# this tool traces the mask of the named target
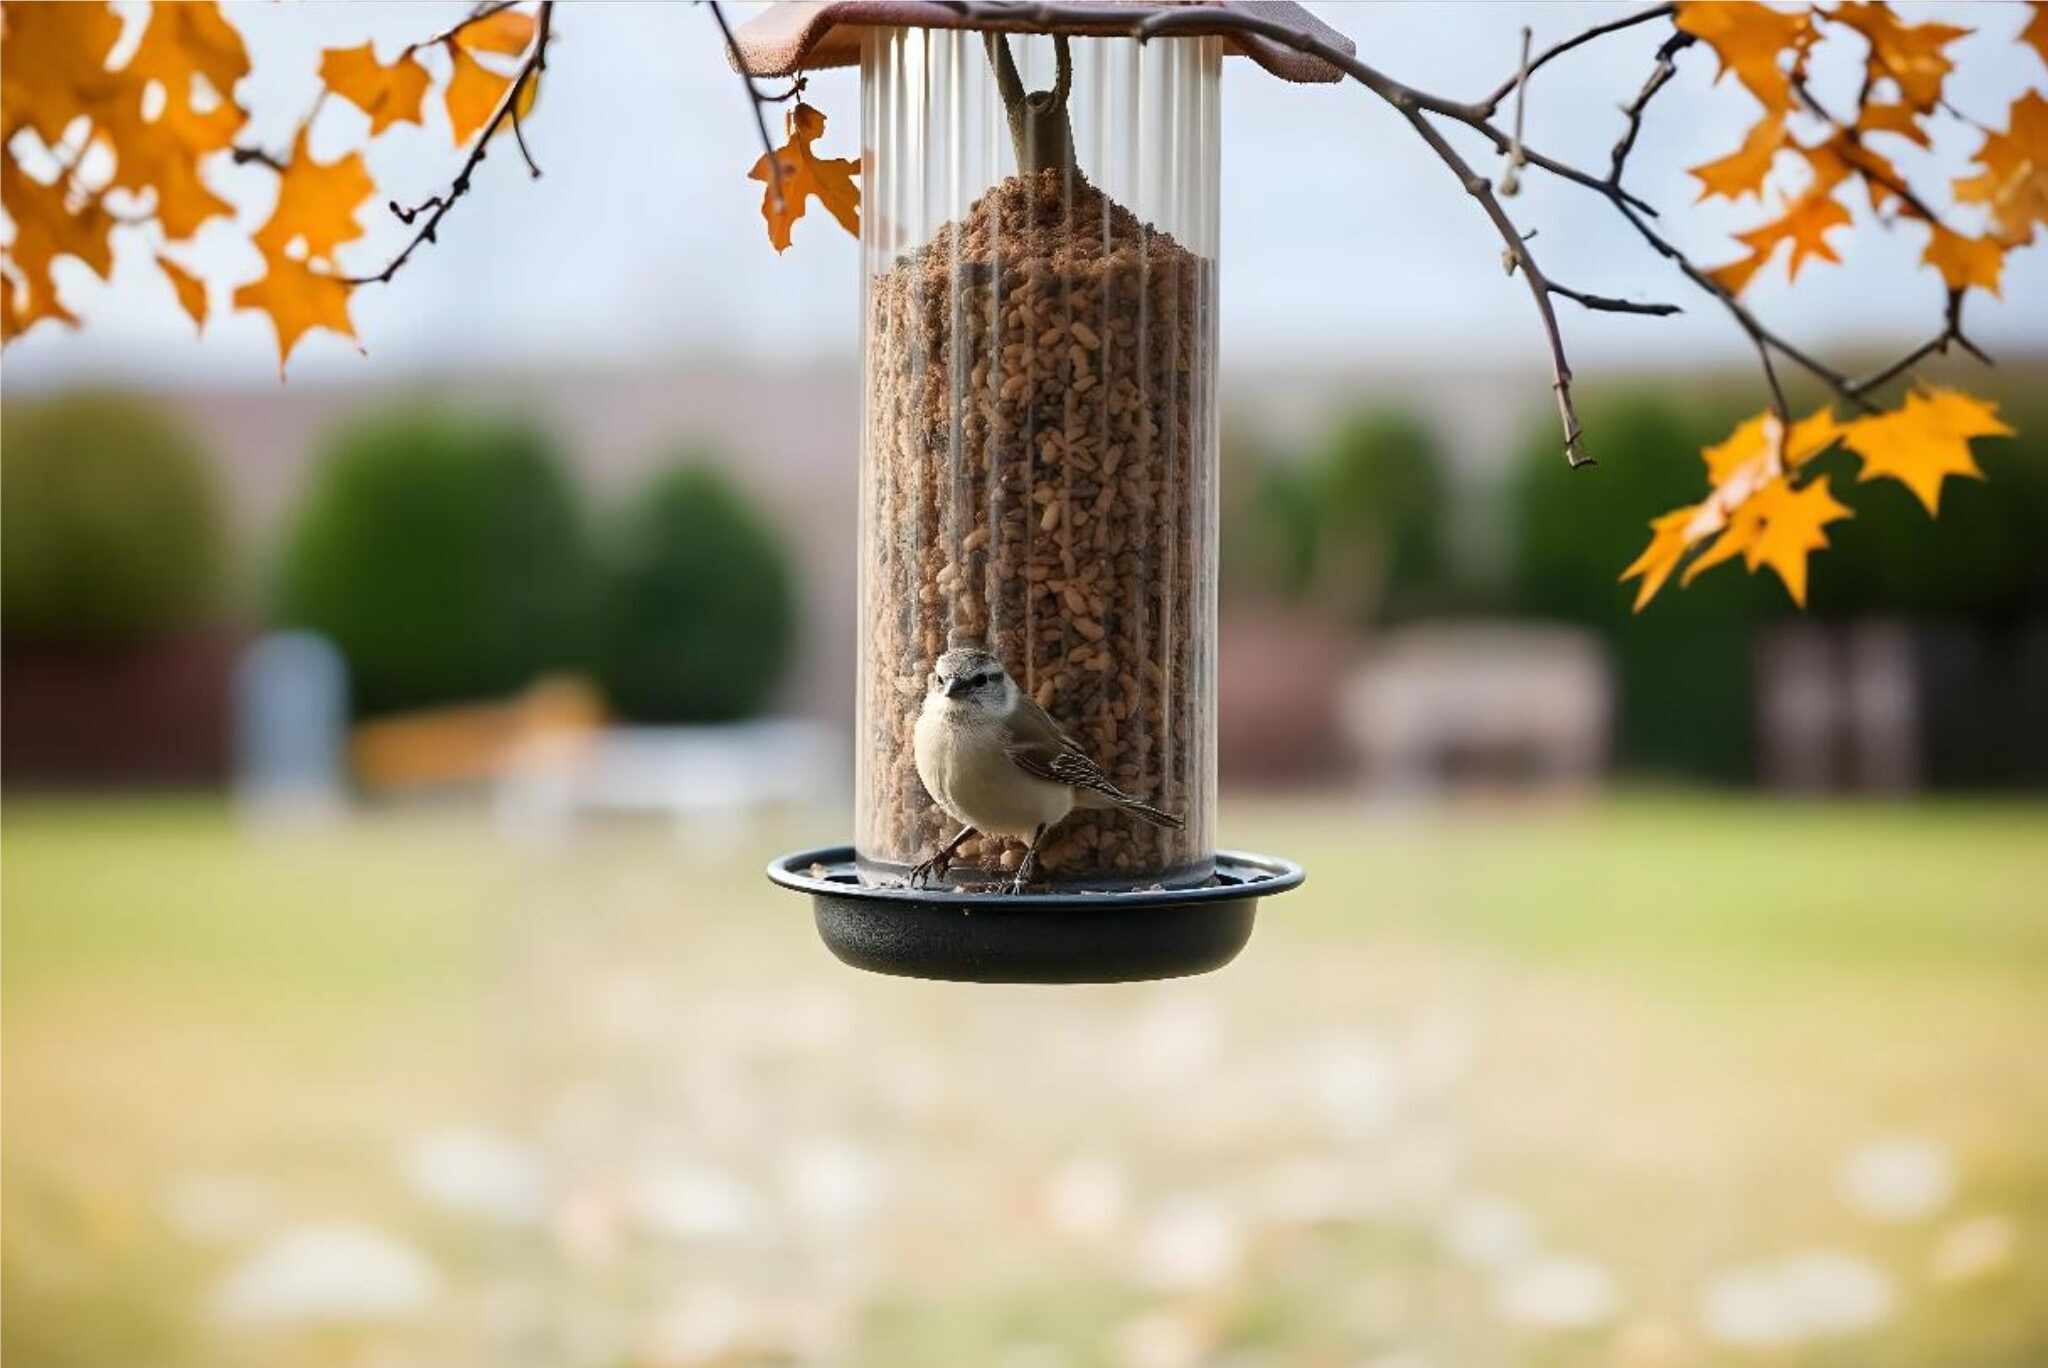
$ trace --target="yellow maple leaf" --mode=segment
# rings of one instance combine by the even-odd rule
[[[1990,211],[1993,235],[2008,247],[2031,242],[2037,224],[2048,224],[2048,102],[2039,91],[2028,91],[2010,105],[2005,130],[1986,130],[1974,160],[1982,169],[1977,175],[1956,180],[1952,189],[1958,202],[1982,204]]]
[[[1859,481],[1894,478],[1907,486],[1934,517],[1938,515],[1940,493],[1946,476],[1984,478],[1968,445],[1972,437],[2013,434],[2013,429],[1998,419],[1996,405],[1950,389],[1925,387],[1908,395],[1901,409],[1859,419],[1847,425],[1843,442],[1863,460]]]
[[[1801,54],[1814,36],[1808,9],[1781,11],[1753,0],[1680,0],[1675,20],[1678,27],[1710,45],[1720,61],[1720,74],[1733,73],[1770,113],[1785,113],[1794,106],[1790,84],[1780,61],[1785,53]]]
[[[774,154],[781,173],[779,186],[767,154],[758,159],[748,176],[765,184],[762,214],[767,223],[770,240],[779,254],[791,245],[791,225],[804,214],[809,196],[814,196],[850,234],[859,235],[859,190],[852,178],[860,171],[859,159],[819,159],[812,154],[812,145],[823,133],[827,119],[820,111],[800,101],[786,117],[787,143]]]
[[[1737,150],[1719,159],[1691,168],[1689,173],[1701,182],[1700,202],[1715,196],[1733,200],[1745,195],[1760,194],[1778,152],[1786,143],[1785,119],[1781,114],[1772,114],[1758,121],[1751,129]]]
[[[1760,511],[1761,529],[1744,550],[1745,565],[1752,572],[1767,564],[1778,576],[1796,604],[1803,608],[1806,600],[1808,559],[1812,551],[1826,548],[1830,543],[1823,529],[1833,522],[1853,517],[1853,512],[1832,497],[1827,477],[1821,476],[1794,491],[1779,485],[1783,493],[1771,492]]]
[[[1650,521],[1653,536],[1649,545],[1619,577],[1619,583],[1640,576],[1641,580],[1632,610],[1639,613],[1670,577],[1693,540],[1687,536],[1687,529],[1696,512],[1696,506],[1687,506],[1662,515]]]
[[[399,122],[421,123],[422,100],[431,80],[427,71],[409,52],[388,65],[377,62],[373,44],[366,42],[358,47],[328,49],[323,53],[319,69],[320,80],[328,88],[352,103],[370,117],[370,136],[375,136]]]
[[[203,331],[208,312],[208,296],[204,282],[160,252],[155,259],[158,266],[172,285],[179,305],[193,321],[197,330]]]
[[[276,332],[280,351],[280,376],[294,348],[307,331],[320,327],[352,339],[356,334],[348,311],[352,292],[348,284],[331,274],[315,270],[304,263],[275,255],[266,258],[266,275],[237,289],[233,297],[234,306],[268,313]]]
[[[107,59],[122,36],[123,22],[108,4],[11,3],[5,6],[5,61],[0,63],[0,142],[11,143],[18,129],[29,128],[49,147],[58,147],[67,131],[79,117],[91,117],[108,92]],[[122,80],[115,88],[123,89],[133,83]]]
[[[1957,234],[1937,223],[1933,223],[1931,236],[1922,256],[1922,262],[1939,270],[1948,288],[1957,291],[1976,286],[1998,296],[2005,249],[1991,237],[1972,238]]]
[[[305,260],[331,262],[333,252],[341,244],[361,237],[364,231],[357,217],[360,207],[374,196],[377,189],[359,151],[351,151],[329,163],[319,163],[311,155],[307,131],[302,128],[280,178],[276,206],[267,220],[251,237],[268,258],[284,256],[293,242],[303,242]]]

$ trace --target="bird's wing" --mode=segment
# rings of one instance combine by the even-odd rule
[[[1113,783],[1098,765],[1035,700],[1021,693],[1009,721],[1010,739],[1004,750],[1014,764],[1028,773],[1044,780],[1097,791],[1125,803],[1133,800]]]

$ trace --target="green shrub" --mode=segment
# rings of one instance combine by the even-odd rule
[[[1340,421],[1303,460],[1276,455],[1240,434],[1226,434],[1222,455],[1224,485],[1222,555],[1225,588],[1295,602],[1309,601],[1349,621],[1362,622],[1441,609],[1453,598],[1445,547],[1448,495],[1438,443],[1426,424],[1402,411],[1364,411]]]
[[[1409,616],[1441,608],[1451,596],[1444,550],[1449,498],[1439,446],[1432,431],[1417,417],[1396,409],[1362,412],[1339,422],[1325,439],[1309,477],[1306,494],[1314,511],[1315,561],[1320,595],[1357,621]]]
[[[785,667],[791,649],[795,620],[793,577],[784,545],[770,522],[722,475],[698,458],[687,458],[659,475],[617,519],[605,541],[605,626],[600,673],[612,705],[627,717],[650,722],[713,722],[744,717],[760,710]]]
[[[417,409],[379,416],[339,433],[327,449],[319,475],[285,543],[280,569],[278,615],[285,624],[319,631],[333,640],[348,662],[355,707],[366,714],[506,695],[547,671],[588,667],[591,652],[594,578],[576,499],[553,446],[530,427]]]
[[[211,473],[192,434],[164,410],[140,398],[102,393],[83,393],[50,400],[10,400],[0,420],[0,634],[8,643],[114,647],[132,643],[192,625],[215,607],[223,569],[224,519]]]

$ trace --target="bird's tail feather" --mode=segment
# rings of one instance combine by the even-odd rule
[[[1179,816],[1164,811],[1135,798],[1124,797],[1118,802],[1119,807],[1140,817],[1156,826],[1172,830],[1183,830],[1186,822]]]

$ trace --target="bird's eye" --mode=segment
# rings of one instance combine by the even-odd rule
[[[940,675],[935,672],[930,677],[928,687],[932,689],[936,689],[942,686],[942,680]]]

